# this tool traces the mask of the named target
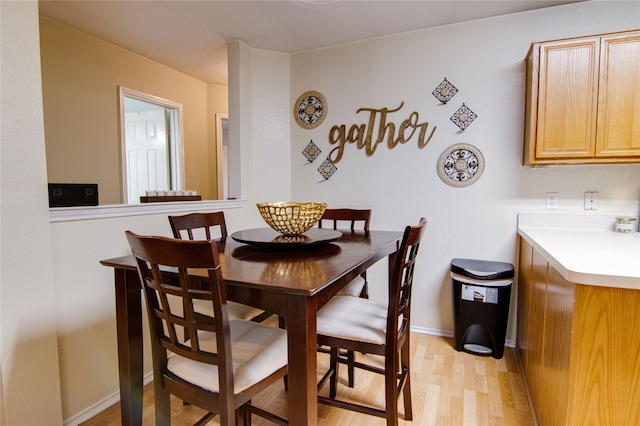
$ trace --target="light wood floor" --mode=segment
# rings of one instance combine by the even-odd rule
[[[534,425],[523,380],[514,348],[506,348],[503,359],[477,356],[454,350],[452,339],[429,335],[412,333],[412,385],[414,420],[410,422],[400,419],[400,425],[426,426],[433,425]],[[381,376],[356,369],[356,386],[353,390],[346,386],[346,368],[341,368],[340,373],[342,385],[338,389],[338,396],[345,399],[353,398],[383,405],[383,381]],[[318,425],[385,425],[384,419],[326,406],[318,405]],[[286,396],[282,382],[278,382],[253,401],[257,404],[286,417]],[[201,418],[203,411],[192,406],[183,406],[180,400],[172,400],[172,421],[174,425],[191,425]],[[86,422],[81,426],[109,426],[120,425],[119,403],[111,407]],[[153,389],[151,383],[144,388],[143,426],[154,426]],[[319,354],[319,369],[326,368],[328,358]],[[271,424],[254,415],[253,424],[266,425]],[[358,359],[378,362],[372,357],[358,354]],[[214,425],[220,423],[215,419],[207,424]],[[326,385],[320,394],[327,394],[328,390]]]

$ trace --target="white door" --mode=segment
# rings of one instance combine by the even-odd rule
[[[125,113],[126,137],[126,160],[128,188],[128,197],[129,203],[139,203],[139,196],[144,196],[147,190],[168,190],[170,187],[168,166],[169,162],[165,114],[164,108],[159,110]]]

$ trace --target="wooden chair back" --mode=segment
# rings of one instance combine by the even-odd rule
[[[186,239],[193,240],[197,239],[208,240],[219,237],[221,241],[225,241],[228,236],[224,212],[195,213],[179,216],[169,216],[169,220],[173,234],[175,239],[185,239],[182,235],[186,233]],[[201,235],[197,235],[198,229]]]
[[[175,239],[202,240],[210,240],[219,237],[219,242],[218,249],[224,251],[224,244],[228,236],[224,212],[220,212],[195,213],[179,216],[170,216],[168,217],[173,234]],[[231,319],[237,318],[251,320],[257,322],[262,322],[272,315],[259,309],[250,307],[233,302],[227,304],[229,310]],[[210,310],[208,305],[204,310],[200,303],[196,310],[198,314],[202,313],[207,314]]]
[[[361,224],[362,229],[366,235],[369,231],[369,227],[371,215],[371,209],[359,209],[340,208],[336,209],[326,209],[318,223],[319,228],[323,228],[323,221],[329,221],[332,225],[334,230],[339,229],[341,224],[348,223],[351,231],[355,232],[356,228],[356,224]],[[340,292],[341,294],[356,295],[363,298],[369,298],[368,290],[367,273],[365,271],[361,273],[362,280],[358,282],[353,282]],[[352,371],[350,374],[350,383],[352,380]]]
[[[247,410],[251,411],[250,398],[286,374],[286,366],[257,383],[239,393],[235,393],[232,348],[232,329],[227,308],[226,294],[216,242],[211,240],[183,240],[160,237],[140,236],[126,230],[126,236],[136,261],[145,297],[151,337],[156,415],[156,424],[171,424],[170,393],[184,401],[220,415],[220,424],[235,424],[238,420],[246,421]],[[169,357],[177,356],[203,364],[217,366],[217,392],[204,389],[169,371]],[[196,302],[211,303],[214,316],[198,315],[194,308]],[[209,419],[209,414],[202,421]],[[286,350],[286,344],[281,349]]]
[[[126,236],[136,260],[146,302],[151,335],[154,381],[156,387],[165,382],[176,388],[188,389],[194,386],[171,375],[167,368],[168,351],[203,363],[217,365],[219,370],[220,391],[219,395],[233,397],[233,380],[231,356],[229,319],[225,308],[226,297],[216,244],[211,241],[182,241],[161,237],[151,237],[139,236],[127,231]],[[197,300],[206,300],[213,304],[215,319],[194,314],[193,303]],[[198,331],[207,331],[216,333],[216,353],[201,348]],[[204,269],[209,282],[208,289],[201,289],[202,279],[191,279],[188,272],[193,268]],[[216,396],[214,401],[222,410],[228,408],[228,404],[222,403]],[[166,271],[173,267],[176,273],[169,276]],[[183,303],[176,303],[170,299],[178,297]],[[185,342],[184,335],[193,336]]]
[[[389,283],[389,302],[387,320],[387,352],[397,351],[409,333],[410,325],[411,303],[414,269],[422,238],[425,231],[427,221],[423,216],[417,225],[406,227],[400,247],[394,257]]]
[[[318,344],[330,346],[330,368],[320,381],[319,387],[330,379],[329,397],[319,396],[319,402],[325,404],[385,418],[388,425],[398,426],[398,410],[397,403],[401,392],[403,396],[405,421],[412,420],[412,409],[410,375],[410,355],[409,340],[412,289],[415,264],[427,221],[422,217],[417,225],[406,227],[398,251],[389,259],[390,265],[388,292],[388,304],[386,308],[386,323],[384,327],[377,321],[385,315],[385,309],[378,304],[357,298],[338,296],[331,300],[318,314]],[[385,375],[385,409],[349,400],[336,399],[338,379],[338,367],[340,363],[346,364],[350,370],[358,368]],[[384,356],[384,368],[356,361],[352,354],[360,352]],[[355,386],[350,376],[348,386]],[[381,333],[374,333],[372,338],[371,330]]]
[[[340,222],[349,222],[351,231],[354,231],[356,223],[362,222],[364,232],[369,232],[369,226],[371,214],[371,209],[356,209],[340,208],[338,209],[326,209],[318,223],[319,228],[323,228],[323,221],[328,221],[333,222],[333,229],[336,230]]]

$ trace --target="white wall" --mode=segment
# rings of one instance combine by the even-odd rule
[[[582,208],[584,191],[600,191],[600,209],[592,213],[637,214],[640,195],[640,165],[560,166],[535,169],[522,166],[525,77],[524,59],[532,42],[551,39],[638,28],[640,24],[640,9],[637,2],[606,2],[581,3],[385,37],[291,55],[291,106],[304,91],[317,90],[325,95],[329,112],[322,125],[310,131],[292,124],[291,141],[293,199],[327,201],[330,207],[373,208],[372,228],[399,230],[425,216],[429,222],[416,274],[412,323],[414,327],[447,334],[453,331],[449,269],[451,259],[458,257],[503,261],[516,264],[516,217],[519,212],[545,211],[545,192],[559,192],[560,209],[553,213],[585,213]],[[382,144],[371,158],[354,145],[347,146],[334,176],[325,182],[316,170],[331,149],[328,137],[332,125],[366,123],[368,115],[355,113],[359,107],[396,109],[403,100],[405,106],[391,118],[398,125],[413,111],[437,129],[430,143],[423,149],[418,149],[415,139],[390,151]],[[444,184],[437,175],[436,162],[444,149],[456,143],[474,144],[485,156],[486,168],[480,180],[470,187],[458,189]],[[479,116],[465,131],[460,131],[448,118],[464,103]],[[460,90],[447,105],[442,105],[431,93],[445,76]],[[324,151],[311,165],[301,154],[310,138]],[[515,340],[514,302],[507,339]],[[386,290],[373,284],[374,298],[384,298]],[[381,272],[377,277],[383,283],[385,278]]]
[[[127,229],[143,234],[172,236],[165,214],[107,219],[51,223],[51,230],[53,253],[53,273],[55,284],[57,329],[60,360],[60,368],[63,413],[65,421],[74,415],[118,391],[118,379],[115,316],[114,273],[112,269],[101,265],[99,260],[125,255],[130,252],[124,234]],[[151,370],[150,347],[146,338],[144,365],[146,373]],[[109,399],[107,406],[115,401]]]
[[[60,386],[54,310],[55,294],[53,287],[50,231],[48,217],[44,139],[38,29],[38,2],[13,2],[1,1],[0,5],[2,70],[1,75],[1,99],[0,214],[1,218],[0,259],[0,349],[1,386],[0,423],[4,425],[52,425],[61,424]]]
[[[229,126],[230,146],[240,147],[242,181],[240,194],[232,194],[246,200],[255,217],[259,217],[255,204],[257,202],[288,200],[291,193],[290,125],[289,102],[290,95],[289,86],[289,55],[251,48],[240,42],[233,42],[229,47],[230,78],[229,83]]]

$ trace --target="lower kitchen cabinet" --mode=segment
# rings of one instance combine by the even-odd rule
[[[640,289],[632,289],[580,284],[567,281],[537,250],[521,237],[518,291],[518,349],[539,425],[640,425]]]

